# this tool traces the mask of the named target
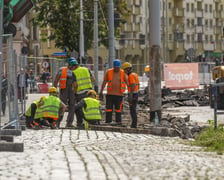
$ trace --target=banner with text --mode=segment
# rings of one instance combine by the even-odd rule
[[[164,64],[164,79],[166,88],[175,89],[195,88],[196,88],[200,87],[199,86],[198,63],[173,63],[171,64]]]

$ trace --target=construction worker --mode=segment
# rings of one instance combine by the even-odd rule
[[[47,120],[49,123],[51,128],[53,129],[58,127],[57,122],[59,116],[63,116],[64,112],[65,112],[66,106],[57,96],[58,96],[58,92],[56,88],[55,87],[51,87],[50,89],[49,87],[49,96],[47,96],[41,100],[38,104],[38,109],[36,110],[35,117],[35,122],[36,120],[36,119],[40,119]]]
[[[90,124],[97,125],[101,124],[100,123],[101,118],[102,119],[100,111],[100,103],[97,99],[97,93],[93,90],[89,90],[86,97],[81,100],[75,105],[75,109],[81,109],[82,111],[82,119],[85,119],[86,122]]]
[[[45,97],[46,96],[42,96],[39,100],[36,100],[32,103],[31,104],[27,110],[25,114],[26,120],[26,126],[27,128],[31,128],[33,127],[33,123],[35,114],[38,107],[38,103],[44,99]]]
[[[144,94],[148,94],[149,88],[149,84],[150,70],[151,70],[149,65],[146,65],[144,69],[144,73],[147,78],[147,85],[144,90]]]
[[[103,91],[107,83],[106,107],[106,123],[111,123],[112,121],[113,106],[114,107],[115,107],[116,120],[116,124],[121,124],[121,114],[123,102],[122,103],[123,97],[123,93],[124,93],[126,89],[126,85],[128,85],[128,77],[120,67],[121,67],[121,63],[119,59],[117,59],[113,61],[113,68],[109,69],[105,74],[103,82],[101,87],[100,94],[100,99],[103,100]]]
[[[80,100],[81,100],[87,96],[87,92],[92,89],[92,83],[95,82],[95,79],[92,74],[88,68],[79,66],[78,62],[76,61],[74,65],[74,68],[73,72],[75,76],[77,84],[77,88],[75,96],[75,100],[77,104]],[[77,122],[77,127],[80,128],[84,127],[83,121],[81,115],[82,117],[82,111],[81,109],[77,109],[75,110]]]
[[[74,118],[74,111],[75,97],[75,93],[77,89],[77,84],[76,79],[72,71],[73,71],[75,66],[77,63],[76,59],[74,57],[70,57],[68,60],[68,66],[66,67],[61,67],[58,72],[55,78],[53,85],[57,88],[58,83],[59,81],[59,87],[60,89],[59,96],[61,100],[64,104],[68,105],[68,114],[66,123],[66,127],[73,127],[72,122],[73,124]],[[58,124],[59,127],[60,125],[61,120],[62,122],[63,117],[59,117]]]
[[[131,117],[132,119],[131,128],[137,128],[137,114],[136,110],[138,99],[139,83],[139,79],[137,74],[133,72],[132,71],[132,64],[126,62],[122,64],[122,68],[124,71],[128,76],[128,80],[129,84],[128,89],[128,99],[130,110]]]

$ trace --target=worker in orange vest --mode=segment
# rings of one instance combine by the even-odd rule
[[[128,99],[130,110],[131,117],[132,119],[131,128],[137,128],[137,114],[136,109],[138,100],[139,84],[139,79],[137,74],[133,72],[132,71],[132,64],[126,62],[122,64],[122,68],[124,71],[128,76],[128,80],[129,84],[128,89]]]
[[[100,95],[100,99],[103,100],[103,91],[107,83],[106,107],[106,123],[111,123],[112,121],[113,106],[114,108],[115,106],[116,122],[117,124],[121,124],[121,115],[123,103],[123,93],[124,93],[126,89],[126,85],[128,85],[128,78],[127,76],[121,68],[121,64],[120,60],[117,59],[113,61],[113,68],[109,69],[105,74],[103,82],[101,88]]]
[[[76,59],[74,57],[70,57],[68,60],[68,66],[66,67],[61,67],[58,72],[55,78],[53,85],[57,88],[58,83],[59,81],[60,94],[59,96],[61,100],[64,104],[68,105],[68,114],[67,118],[66,127],[73,127],[74,115],[75,111],[74,109],[75,99],[75,95],[77,88],[77,84],[76,79],[74,75],[73,71],[77,63]],[[62,116],[60,117],[59,117],[57,126],[59,127],[61,122],[63,118],[63,116]]]

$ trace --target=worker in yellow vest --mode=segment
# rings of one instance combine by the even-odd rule
[[[56,88],[55,87],[51,87],[50,89],[49,87],[49,96],[47,96],[42,100],[38,103],[38,107],[40,107],[36,110],[35,117],[35,122],[36,120],[36,119],[40,119],[41,122],[41,119],[46,120],[49,122],[51,128],[54,129],[58,127],[57,124],[59,116],[64,114],[66,107],[66,105],[56,96],[58,96],[58,92]],[[39,123],[41,123],[40,121]]]
[[[75,76],[77,84],[77,88],[75,96],[75,100],[77,104],[80,100],[81,100],[87,96],[87,92],[93,88],[92,83],[95,82],[95,78],[94,77],[88,68],[80,66],[77,61],[76,61],[73,72]],[[78,128],[82,128],[84,125],[83,126],[83,121],[81,117],[82,115],[82,110],[80,109],[76,109],[75,111],[77,122],[77,126]]]
[[[66,67],[61,67],[58,72],[55,78],[53,85],[57,88],[58,82],[59,84],[59,89],[60,87],[59,96],[61,100],[64,104],[68,105],[68,114],[66,123],[66,127],[73,127],[74,115],[75,94],[77,89],[77,84],[76,79],[73,72],[74,68],[77,63],[76,59],[72,57],[71,56],[68,60],[68,66]],[[58,126],[60,126],[60,122],[62,121],[63,117],[64,116],[60,116],[58,120]]]
[[[78,102],[75,106],[76,111],[78,109],[80,109],[82,111],[81,118],[85,120],[87,123],[95,125],[99,125],[100,123],[101,118],[102,120],[100,109],[100,103],[97,99],[97,93],[93,90],[89,90],[86,97]],[[78,128],[82,128],[84,127],[80,127]]]
[[[28,108],[25,114],[26,118],[26,127],[28,128],[32,128],[34,124],[33,123],[35,114],[38,107],[38,103],[44,99],[45,97],[46,96],[42,96],[39,100],[37,100],[32,103],[31,104]]]

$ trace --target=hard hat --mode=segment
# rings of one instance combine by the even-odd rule
[[[126,70],[124,69],[128,68],[131,68],[132,66],[130,63],[126,62],[122,64],[122,69]]]
[[[58,93],[57,89],[54,87],[50,87],[49,89],[49,93]]]
[[[93,94],[93,96],[94,94],[97,100],[97,95],[96,91],[92,90],[90,90],[87,92],[87,96],[89,96]]]
[[[150,72],[150,66],[148,65],[146,66],[145,67],[145,72]]]
[[[68,60],[68,64],[69,66],[78,65],[78,63],[76,59],[74,57],[70,57]]]
[[[120,67],[121,65],[121,63],[119,59],[115,59],[113,62],[113,67]]]

